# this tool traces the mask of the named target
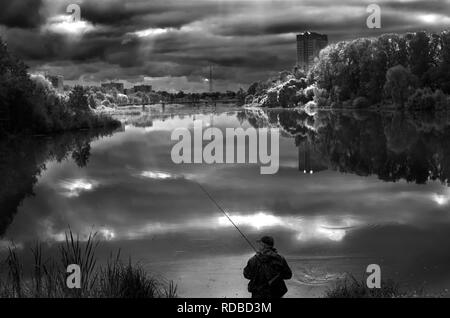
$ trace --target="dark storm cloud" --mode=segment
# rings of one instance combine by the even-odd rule
[[[358,15],[352,16],[345,19],[345,25],[343,20],[333,20],[321,21],[313,18],[307,19],[299,19],[295,17],[287,18],[273,19],[262,26],[256,24],[251,21],[244,21],[223,26],[215,31],[219,34],[229,36],[250,36],[265,35],[269,34],[273,35],[291,33],[298,33],[298,30],[313,30],[317,32],[322,32],[331,35],[336,39],[350,37],[355,37],[369,31],[366,27],[366,13]],[[406,16],[401,16],[391,13],[387,13],[382,16],[383,29],[379,31],[386,33],[387,29],[398,30],[404,27],[410,27],[411,19]],[[370,30],[373,34],[375,30]]]
[[[395,1],[387,1],[383,3],[383,7],[387,8],[394,9],[411,12],[422,12],[420,13],[427,12],[448,12],[449,6],[449,2],[446,0],[429,0],[427,1],[405,1],[401,2]]]
[[[42,69],[57,72],[69,80],[90,78],[96,81],[115,79],[124,79],[134,82],[147,78],[185,77],[189,80],[200,82],[207,76],[207,69],[210,64],[215,66],[216,78],[236,87],[268,76],[278,71],[291,68],[295,63],[295,33],[311,30],[328,34],[331,42],[363,36],[375,36],[383,33],[416,31],[423,29],[437,31],[447,28],[449,24],[449,1],[426,0],[408,1],[385,0],[376,2],[381,6],[382,30],[371,30],[366,28],[367,7],[372,1],[343,0],[338,2],[329,0],[278,1],[228,0],[217,1],[201,0],[136,0],[124,1],[114,0],[80,1],[82,22],[76,26],[68,26],[62,19],[70,0],[8,1],[0,16],[3,35],[11,49],[32,66],[32,71]]]
[[[44,18],[41,14],[40,10],[43,4],[43,0],[2,0],[1,4],[0,17],[0,25],[4,25],[8,27],[31,28],[35,27],[39,25],[43,22]]]
[[[159,0],[153,1],[140,1],[103,0],[99,1],[91,1],[83,3],[83,18],[93,23],[97,23],[112,26],[123,26],[131,24],[134,26],[155,27],[174,27],[178,28],[189,23],[217,13],[217,6],[213,3],[205,1],[163,1]]]

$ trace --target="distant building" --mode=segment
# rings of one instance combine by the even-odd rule
[[[59,91],[63,91],[64,89],[64,77],[59,75],[54,76],[50,75],[45,75],[46,79],[51,82],[52,86]]]
[[[102,83],[101,86],[103,88],[107,91],[112,91],[110,90],[116,89],[118,92],[123,94],[124,92],[124,84],[119,82],[110,82],[108,83]]]
[[[135,93],[139,92],[148,93],[152,92],[152,85],[135,85],[133,88]]]
[[[297,65],[299,69],[305,71],[303,72],[308,72],[314,63],[314,59],[318,57],[321,50],[328,45],[328,37],[329,36],[312,32],[305,32],[297,35]]]
[[[127,95],[133,94],[135,92],[134,88],[127,88],[125,89],[124,90],[124,94]]]

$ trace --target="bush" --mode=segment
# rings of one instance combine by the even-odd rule
[[[66,235],[65,241],[60,247],[60,261],[44,261],[42,245],[38,243],[32,250],[34,264],[29,278],[25,278],[21,261],[18,256],[15,249],[10,248],[4,264],[8,274],[0,278],[0,298],[25,298],[29,297],[40,298],[76,298],[85,297],[130,298],[171,298],[176,297],[177,288],[172,282],[168,282],[161,278],[152,277],[137,264],[132,264],[130,260],[126,266],[120,261],[120,250],[115,256],[110,258],[105,266],[98,266],[95,255],[99,242],[94,234],[89,236],[87,242],[82,242],[69,231]],[[69,264],[79,264],[81,271],[81,289],[69,289],[66,284],[66,269]]]
[[[261,106],[263,107],[267,107],[271,108],[279,106],[278,105],[278,93],[276,89],[272,88],[267,91],[266,96],[263,97],[261,101]]]
[[[326,106],[327,104],[328,98],[328,94],[326,89],[323,89],[313,85],[312,89],[313,91],[314,96],[313,99],[315,103],[319,106]]]
[[[140,265],[133,265],[130,260],[127,265],[120,261],[120,250],[115,259],[111,256],[105,268],[102,269],[100,273],[100,297],[117,298],[159,298],[161,297],[172,298],[176,297],[177,287],[171,282],[165,283],[165,282],[149,276]]]
[[[391,281],[383,282],[382,281],[380,289],[375,288],[373,289],[369,289],[365,281],[359,281],[352,276],[351,276],[339,281],[332,288],[328,289],[325,293],[325,298],[388,298],[401,297],[402,295],[399,289],[398,285]]]
[[[354,108],[363,109],[361,108],[366,108],[370,106],[370,104],[369,100],[365,97],[358,97],[354,99],[352,105]]]
[[[435,108],[437,110],[445,110],[450,109],[450,97],[445,94],[442,90],[437,90],[434,92]]]
[[[252,95],[247,95],[245,98],[245,104],[252,104],[254,99],[254,96]]]
[[[300,103],[304,104],[311,100],[306,97],[303,91],[307,88],[307,80],[303,78],[296,79],[290,72],[282,72],[275,80],[266,82],[265,84],[257,83],[252,84],[248,91],[255,94],[247,94],[247,103],[249,103],[249,96],[252,96],[252,100],[264,107],[295,107]]]
[[[426,87],[427,88],[422,88],[416,89],[414,93],[409,97],[406,103],[406,108],[410,110],[423,110],[427,111],[448,109],[449,105],[447,96],[440,90],[433,92],[430,88]]]
[[[298,102],[297,95],[298,88],[294,85],[290,85],[290,81],[284,85],[279,89],[278,94],[278,102],[281,107],[289,107],[296,106],[297,102]]]
[[[401,65],[397,65],[387,70],[386,76],[386,81],[384,86],[384,90],[387,95],[392,99],[392,102],[401,107],[403,107],[415,84],[418,80],[411,73],[408,69]]]
[[[97,107],[97,101],[94,96],[95,95],[90,95],[88,100],[89,106],[92,109],[96,109]]]
[[[314,96],[314,90],[316,89],[316,85],[311,85],[309,86],[304,89],[304,93],[307,99],[309,100],[313,100]]]

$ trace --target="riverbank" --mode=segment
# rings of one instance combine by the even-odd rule
[[[7,258],[1,264],[2,272],[0,278],[0,298],[7,298],[134,298],[173,298],[177,296],[177,286],[173,282],[154,277],[143,269],[139,264],[131,262],[131,258],[126,264],[121,260],[120,249],[115,254],[111,253],[105,265],[97,266],[96,250],[99,242],[96,238],[96,234],[89,235],[86,241],[82,241],[70,231],[65,233],[65,241],[61,243],[59,259],[46,260],[45,252],[41,243],[37,243],[31,250],[34,261],[31,272],[27,274],[23,272],[23,265],[14,246],[8,248]],[[77,265],[78,269],[72,266]]]
[[[28,66],[9,51],[6,43],[0,37],[0,90],[2,96],[0,102],[0,137],[25,134],[51,134],[84,129],[120,127],[120,122],[107,115],[96,113],[89,103],[87,91],[83,86],[76,86],[66,91],[55,89],[50,81],[44,75],[28,73]]]
[[[438,33],[421,32],[402,34],[386,34],[372,38],[361,38],[350,41],[342,41],[331,44],[323,49],[313,65],[305,72],[296,68],[292,71],[283,71],[278,76],[265,81],[256,82],[249,87],[246,98],[246,104],[256,104],[260,106],[272,108],[277,107],[289,108],[300,107],[320,107],[356,109],[393,108],[400,110],[408,110],[441,111],[450,109],[450,79],[448,70],[450,69],[450,31]]]

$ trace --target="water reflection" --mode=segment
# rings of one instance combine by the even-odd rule
[[[312,116],[303,111],[289,111],[277,110],[264,112],[260,110],[249,109],[240,113],[239,118],[246,118],[254,127],[279,126],[285,134],[295,138],[295,143],[298,148],[299,170],[308,173],[331,169],[347,173],[352,173],[362,176],[377,175],[381,180],[394,182],[403,179],[409,182],[423,184],[430,180],[437,180],[448,185],[450,170],[450,116],[446,113],[426,114],[422,113],[374,112],[337,112],[325,111],[319,112]]]
[[[268,232],[276,237],[278,247],[290,260],[295,270],[297,282],[308,282],[313,285],[348,271],[361,275],[367,262],[379,262],[387,275],[421,284],[425,281],[438,288],[450,281],[450,216],[448,212],[450,193],[448,185],[450,137],[450,122],[445,114],[423,119],[413,114],[386,113],[320,112],[314,114],[298,111],[248,109],[234,112],[207,111],[179,116],[175,114],[158,114],[126,117],[124,130],[110,136],[66,135],[56,138],[8,142],[1,145],[2,176],[0,191],[0,250],[9,246],[11,240],[24,249],[37,239],[53,244],[61,241],[68,225],[83,236],[94,230],[104,239],[102,254],[120,246],[126,257],[130,256],[178,282],[181,296],[247,296],[240,271],[251,251],[235,230],[198,187],[195,182],[201,183],[229,213],[233,219],[252,240]],[[261,175],[258,165],[237,164],[197,165],[174,165],[170,157],[170,151],[175,142],[169,136],[177,126],[192,129],[195,118],[220,129],[242,127],[280,127],[282,132],[280,143],[280,171],[275,175]],[[293,281],[291,296],[319,295],[302,289]]]
[[[0,174],[2,177],[0,180],[0,238],[2,237],[17,212],[17,209],[25,198],[35,194],[33,188],[37,182],[39,177],[47,168],[46,164],[51,161],[62,162],[71,157],[78,167],[85,167],[88,162],[90,153],[90,142],[99,138],[110,135],[111,131],[90,131],[92,132],[74,133],[68,133],[54,137],[18,137],[0,140]],[[92,190],[93,184],[83,180],[68,180],[61,183],[61,188],[63,193],[68,196],[77,196],[82,191]]]

